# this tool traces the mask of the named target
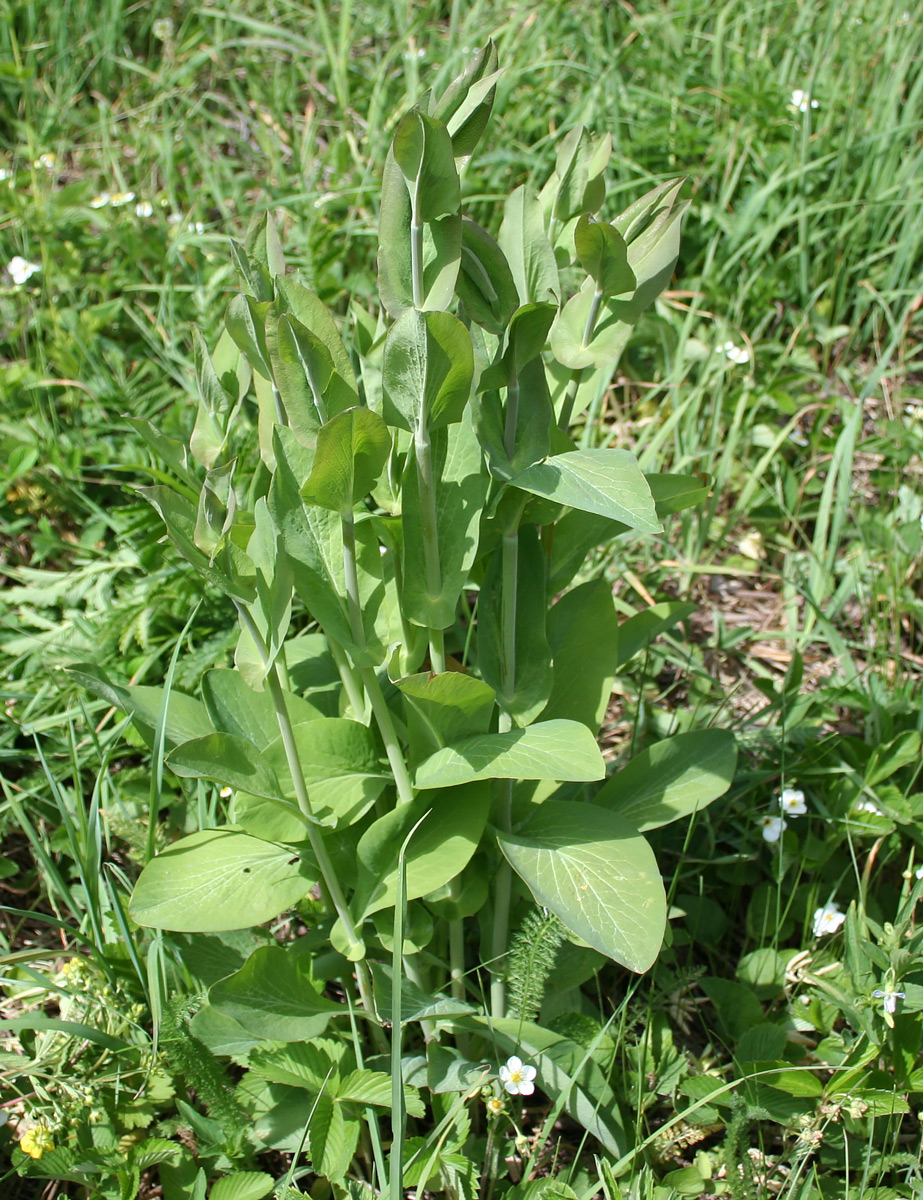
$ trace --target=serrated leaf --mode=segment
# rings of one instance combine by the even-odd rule
[[[209,1200],[260,1200],[270,1194],[275,1182],[272,1176],[262,1172],[237,1172],[219,1179],[212,1184]]]

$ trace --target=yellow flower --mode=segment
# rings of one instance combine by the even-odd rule
[[[21,1151],[36,1161],[41,1158],[45,1152],[49,1152],[55,1149],[54,1141],[50,1129],[45,1125],[40,1123],[31,1127],[21,1138],[19,1143]]]

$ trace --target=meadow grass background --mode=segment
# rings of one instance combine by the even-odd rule
[[[734,791],[703,824],[716,884],[751,902],[749,863],[757,863],[779,921],[749,919],[738,952],[784,943],[782,912],[800,922],[829,892],[831,858],[815,855],[816,876],[786,886],[757,825],[783,783],[815,788],[819,840],[845,847],[835,875],[865,903],[863,856],[837,823],[857,795],[877,794],[868,759],[900,736],[920,733],[923,384],[920,341],[923,300],[923,21],[908,0],[622,3],[318,4],[260,1],[196,3],[0,3],[0,265],[20,255],[38,268],[22,286],[0,276],[0,646],[6,719],[0,734],[3,833],[10,907],[38,894],[68,928],[88,928],[84,867],[93,841],[128,836],[98,765],[114,747],[94,725],[104,714],[65,679],[61,667],[89,657],[138,682],[158,683],[194,603],[203,602],[175,684],[190,691],[207,668],[228,658],[237,634],[221,602],[177,566],[155,516],[130,491],[161,469],[126,417],[148,419],[177,436],[188,435],[195,413],[191,328],[213,344],[236,281],[227,241],[271,209],[292,266],[344,318],[349,296],[376,305],[374,253],[379,175],[394,123],[425,88],[445,86],[489,34],[497,42],[503,74],[489,131],[462,184],[469,212],[495,233],[503,200],[522,181],[544,182],[560,135],[579,123],[614,136],[608,215],[660,181],[682,173],[691,203],[674,285],[642,322],[585,435],[634,447],[645,468],[707,473],[714,489],[702,510],[677,516],[667,535],[605,565],[626,615],[664,597],[694,600],[699,614],[651,650],[641,669],[623,678],[611,721],[612,752],[703,722],[734,727],[745,750]],[[919,760],[906,753],[888,780],[912,816],[885,829],[881,861],[901,864],[874,902],[885,909],[908,857],[921,847],[913,818]],[[101,832],[65,819],[88,772],[113,814]],[[18,964],[48,957],[24,918],[7,917],[1,949]],[[680,842],[671,861],[679,889],[703,868]],[[663,1002],[685,977],[660,980]],[[702,960],[727,971],[706,944]]]

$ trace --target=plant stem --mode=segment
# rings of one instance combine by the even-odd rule
[[[355,671],[344,648],[331,635],[327,634],[327,642],[348,698],[350,704],[357,719],[366,724],[369,706],[366,698],[363,693],[361,684],[356,677]]]
[[[577,368],[572,371],[563,403],[559,419],[559,427],[562,431],[566,432],[570,424],[577,393],[585,368]],[[588,312],[581,344],[581,349],[586,349],[591,341],[603,298],[603,292],[597,289],[594,293],[590,308]]]
[[[425,414],[421,414],[414,436],[415,459],[420,502],[427,592],[430,599],[435,602],[442,593],[442,578],[439,552],[435,489],[430,435],[425,423]],[[444,637],[443,630],[430,628],[428,632],[430,647],[431,669],[436,675],[445,671]]]
[[[383,740],[401,803],[409,803],[413,798],[413,790],[406,764],[390,711],[381,689],[377,676],[370,666],[359,667],[359,674]],[[354,516],[352,510],[344,508],[341,513],[343,537],[344,571],[350,627],[354,643],[361,651],[366,649],[366,641],[359,597]]]
[[[412,208],[410,234],[411,242],[411,268],[413,304],[416,309],[422,310],[424,297],[423,292],[422,260],[423,246],[423,226],[419,213],[417,199],[415,195],[412,199]]]
[[[318,826],[314,821],[312,808],[284,695],[274,663],[270,662],[268,651],[258,628],[244,605],[234,600],[241,623],[250,635],[266,669],[266,683],[271,696],[289,770],[292,777],[296,800],[301,811],[306,819],[308,840],[318,865],[324,890],[343,927],[346,938],[352,945],[359,947],[362,943]],[[371,979],[367,964],[361,960],[356,963],[357,980],[363,1004],[370,1018],[374,1021],[375,1013],[371,992]]]

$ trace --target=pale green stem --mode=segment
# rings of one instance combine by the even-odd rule
[[[333,637],[327,634],[327,641],[350,704],[357,719],[363,723],[367,723],[368,704],[360,683],[356,677],[355,671],[344,648]]]
[[[577,393],[581,379],[584,373],[584,368],[578,368],[572,371],[563,403],[559,420],[559,427],[562,431],[566,432],[570,424]],[[594,294],[588,314],[581,344],[582,350],[588,347],[593,335],[603,297],[603,292],[597,288]]]
[[[275,666],[270,660],[267,648],[260,632],[247,609],[235,599],[235,606],[242,624],[252,639],[266,670],[266,682],[273,704],[289,771],[292,777],[298,807],[306,819],[308,839],[317,862],[323,887],[343,927],[346,938],[351,944],[359,945],[360,939],[318,826],[314,821],[312,808],[284,695]],[[358,985],[363,1004],[371,1020],[375,1021],[375,1010],[372,999],[370,974],[366,963],[360,960],[356,965]]]
[[[272,392],[276,414],[277,423],[283,425],[288,425],[287,415],[285,411],[280,392],[274,382],[272,385]]]
[[[464,923],[460,918],[449,921],[448,926],[451,993],[454,1000],[465,1000],[465,956]],[[450,884],[450,890],[454,890]]]
[[[422,310],[424,297],[423,292],[423,269],[422,265],[423,249],[423,226],[419,213],[416,195],[412,200],[412,209],[410,233],[411,243],[411,272],[413,304],[417,310]]]
[[[383,740],[401,803],[409,803],[413,798],[413,791],[406,764],[394,726],[393,720],[374,670],[370,667],[359,667],[359,673]],[[341,513],[343,537],[343,559],[347,604],[351,633],[356,646],[361,650],[365,650],[366,642],[359,597],[354,515],[351,509],[344,508]]]
[[[438,541],[435,488],[430,437],[425,424],[425,416],[421,415],[415,434],[415,457],[420,503],[427,593],[433,601],[440,596],[442,589],[442,580]],[[428,630],[430,646],[431,669],[436,675],[445,671],[444,638],[442,629],[432,629]]]

